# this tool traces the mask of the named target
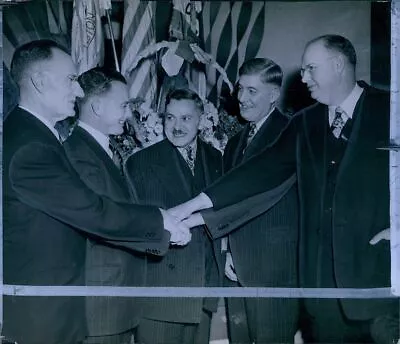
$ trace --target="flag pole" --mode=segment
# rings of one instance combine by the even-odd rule
[[[112,28],[110,16],[109,11],[109,9],[107,9],[105,10],[110,34],[112,46],[114,59],[116,71],[120,72],[120,69],[117,56],[115,44],[114,36]]]

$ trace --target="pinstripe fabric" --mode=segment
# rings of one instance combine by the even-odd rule
[[[297,276],[298,232],[298,204],[297,187],[292,187],[282,199],[268,211],[252,220],[229,235],[229,243],[235,268],[240,286],[251,287],[294,287],[298,285]],[[259,343],[287,343],[292,342],[297,328],[297,299],[245,299],[245,309],[239,310],[240,304],[234,302],[227,301],[232,314],[246,313],[250,342],[254,340]],[[230,170],[240,163],[244,163],[252,156],[258,153],[275,140],[287,123],[288,119],[275,109],[251,141],[243,155],[243,149],[246,145],[248,126],[229,141],[224,154],[224,163],[225,171]],[[235,327],[234,322],[230,325]],[[231,339],[235,342],[235,338]]]
[[[132,63],[139,53],[147,46],[156,42],[155,31],[155,15],[156,1],[133,1],[125,0],[125,14],[123,26],[122,43],[122,60],[121,71],[128,81],[130,98],[139,97],[149,100],[155,103],[157,99],[157,79],[155,63],[152,58],[146,59],[142,59],[136,68],[132,69]]]
[[[177,150],[168,141],[164,140],[131,156],[126,163],[127,176],[140,200],[143,204],[152,204],[164,208],[172,207],[189,199],[222,174],[222,160],[219,152],[205,143],[198,141],[198,146],[194,176]],[[218,242],[212,244],[203,228],[194,228],[192,232],[192,240],[186,247],[171,247],[168,253],[161,259],[148,260],[147,286],[183,286],[187,287],[214,286],[220,285],[219,271],[216,260],[220,262]],[[155,320],[183,323],[199,323],[203,306],[212,311],[216,310],[216,300],[204,300],[200,298],[158,298],[146,301],[148,307],[145,313],[145,317]]]
[[[98,194],[106,196],[115,201],[129,203],[134,201],[130,196],[127,184],[106,152],[90,134],[78,126],[64,144],[65,151],[72,165],[84,183]],[[85,284],[91,286],[144,286],[146,269],[146,256],[115,248],[115,246],[108,245],[93,238],[88,238],[86,248],[86,255]],[[86,297],[86,314],[89,337],[100,336],[99,343],[109,343],[104,336],[118,334],[131,329],[137,325],[141,310],[140,298]],[[155,243],[155,248],[160,248],[159,244]]]

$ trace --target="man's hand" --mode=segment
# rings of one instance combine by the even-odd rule
[[[200,193],[199,195],[192,199],[175,207],[168,209],[169,214],[176,218],[179,222],[189,217],[191,214],[203,209],[211,208],[213,206],[212,202],[208,196],[204,193]]]
[[[181,222],[183,222],[187,227],[191,228],[205,224],[204,220],[201,214],[201,213],[198,212],[191,215]]]
[[[225,272],[225,276],[232,281],[237,282],[238,280],[233,263],[233,260],[230,252],[228,252],[226,253]]]
[[[386,240],[390,241],[390,228],[386,228],[388,229],[383,230],[377,234],[371,239],[369,243],[372,245],[376,245],[378,243],[382,240]]]
[[[170,232],[171,235],[170,240],[171,244],[183,246],[190,242],[191,238],[191,233],[189,227],[183,223],[178,221],[165,210],[159,209],[163,217],[164,225],[164,229]]]

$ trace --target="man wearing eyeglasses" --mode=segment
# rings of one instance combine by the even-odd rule
[[[279,185],[296,170],[298,180],[301,214],[299,259],[300,263],[300,286],[307,288],[373,288],[390,286],[390,244],[384,240],[373,246],[369,243],[372,237],[390,226],[389,215],[389,152],[378,148],[388,144],[390,108],[389,94],[371,87],[362,82],[356,83],[356,55],[353,45],[345,38],[338,35],[324,35],[307,43],[303,56],[301,72],[303,81],[317,103],[299,112],[292,120],[285,132],[273,146],[232,171],[195,198],[181,206],[169,211],[182,219],[197,210],[208,208],[220,209],[239,202],[264,190],[270,190]],[[302,330],[304,339],[308,342],[321,343],[390,343],[398,338],[398,301],[389,299],[306,299],[304,305]],[[245,189],[236,187],[244,180],[252,180]],[[253,164],[260,167],[256,169],[250,168]]]

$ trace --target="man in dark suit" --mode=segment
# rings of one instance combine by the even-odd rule
[[[4,237],[4,280],[5,284],[28,285],[85,285],[85,267],[86,239],[88,235],[111,241],[115,245],[135,250],[138,243],[142,243],[144,251],[162,254],[161,250],[153,248],[155,243],[161,244],[167,241],[170,234],[163,229],[166,225],[171,235],[171,240],[184,244],[190,239],[190,232],[183,227],[173,226],[173,219],[162,213],[159,208],[112,201],[108,198],[95,193],[86,186],[70,164],[58,139],[58,134],[54,128],[56,122],[74,114],[75,99],[84,95],[76,79],[76,69],[68,53],[53,41],[41,40],[25,44],[15,51],[11,66],[11,73],[20,89],[19,106],[9,115],[4,124]],[[21,343],[36,344],[43,343],[64,344],[77,343],[86,337],[85,300],[80,297],[16,297],[4,298],[4,312],[3,335]]]
[[[307,85],[317,103],[301,111],[292,121],[276,143],[234,170],[195,199],[171,211],[184,217],[194,210],[213,206],[218,209],[240,201],[263,190],[269,190],[278,185],[295,171],[297,172],[301,211],[299,256],[300,262],[300,283],[302,287],[374,288],[390,286],[390,244],[383,241],[372,247],[370,239],[389,226],[389,156],[387,151],[380,148],[388,145],[390,108],[389,95],[385,92],[370,87],[364,83],[357,83],[355,75],[356,55],[352,44],[344,37],[337,35],[326,35],[316,38],[307,44],[302,61],[302,79]],[[304,338],[309,342],[328,343],[368,343],[373,342],[390,343],[398,338],[398,325],[388,325],[398,314],[398,301],[389,299],[313,299],[305,301],[305,322],[302,328]],[[250,162],[258,165],[260,169],[252,169]],[[230,192],[235,187],[235,193]]]
[[[126,163],[126,173],[134,191],[141,203],[155,205],[161,207],[171,207],[190,199],[222,174],[222,158],[220,152],[197,138],[198,128],[203,110],[202,101],[196,93],[187,89],[176,89],[167,96],[164,120],[164,128],[166,139],[131,156]],[[139,323],[136,340],[142,344],[209,343],[210,323],[212,314],[217,308],[217,299],[189,298],[159,298],[146,300],[146,305],[142,319]],[[186,247],[177,249],[172,248],[163,259],[148,260],[147,286],[193,287],[219,286],[221,282],[220,268],[221,250],[218,241],[212,242],[202,226],[193,230],[193,238]]]
[[[229,251],[227,255],[226,272],[228,277],[238,281],[237,286],[252,287],[297,287],[297,262],[298,216],[297,188],[293,185],[276,205],[268,211],[229,233],[225,231],[215,231],[210,227],[210,231],[215,238],[223,234],[229,234]],[[289,117],[282,114],[275,106],[279,97],[283,74],[281,69],[274,61],[264,58],[255,58],[245,62],[239,70],[239,79],[237,83],[237,97],[239,104],[241,117],[248,121],[244,129],[229,140],[224,153],[224,169],[225,173],[241,163],[246,163],[250,158],[269,146],[277,139],[288,123]],[[249,334],[247,339],[242,334],[235,338],[235,321],[230,321],[231,343],[292,343],[297,327],[297,299],[285,299],[249,298],[244,300]],[[239,299],[227,299],[229,320],[234,317]],[[260,262],[273,262],[273,264],[260,264]],[[258,165],[253,165],[252,169],[258,169]]]
[[[64,143],[64,147],[69,160],[83,182],[96,193],[116,201],[136,203],[135,199],[131,197],[127,183],[121,175],[119,168],[113,161],[113,152],[109,146],[109,135],[118,135],[122,133],[127,113],[128,90],[125,79],[120,73],[102,68],[94,68],[79,76],[78,81],[85,94],[83,98],[79,100],[79,121],[72,134]],[[125,286],[143,286],[145,277],[146,261],[143,248],[148,248],[151,243],[137,243],[137,252],[130,252],[126,250],[117,248],[111,244],[107,244],[95,237],[88,237],[86,255],[86,285]],[[88,337],[84,343],[115,343],[119,344],[130,343],[133,328],[137,326],[140,314],[140,306],[137,299],[130,298],[86,297],[86,312],[88,327]],[[151,246],[163,255],[168,247],[168,241],[162,243],[156,242]]]

